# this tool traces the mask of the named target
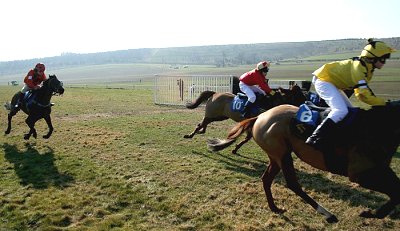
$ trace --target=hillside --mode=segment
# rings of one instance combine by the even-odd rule
[[[106,64],[126,64],[131,63],[156,64],[167,64],[214,65],[218,67],[222,67],[256,63],[260,60],[270,60],[276,62],[283,62],[289,60],[327,60],[351,57],[358,54],[367,41],[364,39],[344,39],[340,40],[315,41],[305,42],[270,43],[252,44],[228,45],[203,46],[163,48],[149,48],[124,50],[85,54],[66,53],[59,56],[37,59],[0,62],[0,75],[7,75],[24,72],[37,62],[43,62],[55,69],[59,69],[71,67]],[[397,49],[400,50],[400,37],[386,38],[378,39],[386,42]],[[400,54],[395,54],[393,58],[399,58]]]

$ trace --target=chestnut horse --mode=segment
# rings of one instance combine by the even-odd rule
[[[345,125],[343,120],[338,129],[342,131],[339,137],[333,141],[332,150],[325,154],[333,155],[341,160],[342,170],[333,172],[348,177],[350,181],[358,183],[362,187],[389,195],[389,201],[374,211],[368,210],[359,215],[365,217],[382,218],[388,215],[400,202],[400,180],[390,166],[391,159],[395,153],[400,142],[400,101],[388,103],[384,106],[377,106],[367,110],[359,109],[356,116],[350,124]],[[285,212],[275,205],[271,190],[271,185],[276,175],[282,170],[288,187],[318,212],[324,215],[328,222],[337,222],[337,218],[331,213],[320,205],[305,192],[304,192],[297,179],[291,153],[293,152],[301,160],[318,169],[332,172],[330,165],[323,153],[306,144],[303,139],[296,135],[291,124],[299,108],[291,105],[280,105],[265,112],[256,117],[245,120],[236,125],[230,132],[226,140],[213,139],[208,141],[209,148],[215,151],[224,149],[233,143],[243,132],[251,132],[256,142],[267,154],[270,161],[268,167],[262,176],[262,180],[269,207],[273,212],[280,213]]]
[[[32,134],[37,139],[37,133],[35,127],[34,129],[35,124],[38,120],[43,118],[46,122],[48,126],[49,130],[47,134],[42,137],[48,139],[51,135],[53,131],[53,128],[50,115],[51,113],[51,107],[52,105],[50,101],[54,94],[63,94],[64,90],[62,82],[54,75],[50,75],[49,78],[44,81],[41,88],[37,90],[32,91],[31,101],[28,99],[29,103],[25,102],[25,99],[22,103],[20,109],[24,112],[28,115],[27,119],[25,121],[30,129],[28,133],[24,135],[24,139],[28,140]],[[8,102],[4,105],[7,110],[9,110],[8,119],[8,125],[5,134],[9,134],[11,131],[11,127],[12,117],[16,115],[19,109],[15,107],[21,93],[19,90],[12,98],[11,102]]]
[[[231,110],[231,105],[235,95],[231,93],[218,93],[211,91],[203,91],[195,101],[186,105],[187,109],[193,109],[197,107],[206,100],[205,114],[202,121],[197,126],[193,132],[184,136],[184,138],[192,138],[196,134],[204,134],[208,125],[212,122],[217,121],[221,121],[231,119],[237,122],[244,120],[240,112]],[[306,98],[302,90],[297,84],[288,89],[280,88],[274,96],[267,97],[263,96],[258,97],[256,102],[261,108],[261,112],[268,110],[278,105],[287,104],[298,106],[305,102]],[[240,147],[251,139],[251,133],[249,133],[247,137],[240,143],[239,143],[232,152],[234,155]]]

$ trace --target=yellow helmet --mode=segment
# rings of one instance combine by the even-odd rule
[[[396,50],[390,47],[385,43],[381,41],[373,41],[373,39],[369,39],[368,42],[369,42],[364,48],[360,56],[362,57],[373,58],[377,58],[381,57],[386,56],[386,58],[390,58],[390,53],[396,52],[394,51]]]
[[[256,67],[257,70],[262,71],[268,72],[270,64],[268,61],[261,61],[263,62],[259,62]]]

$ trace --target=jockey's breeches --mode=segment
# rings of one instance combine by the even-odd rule
[[[240,81],[239,83],[239,87],[242,92],[245,93],[248,98],[248,102],[249,100],[252,104],[253,103],[256,101],[256,97],[255,93],[259,93],[264,95],[266,94],[262,89],[257,86],[251,86],[247,85]]]
[[[324,99],[327,104],[331,110],[327,117],[331,119],[336,123],[344,119],[344,117],[348,114],[349,108],[353,107],[350,101],[344,92],[336,87],[336,86],[329,82],[323,81],[314,76],[313,81],[314,86],[317,93],[322,99]]]

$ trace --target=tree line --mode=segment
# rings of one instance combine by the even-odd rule
[[[254,64],[260,60],[269,60],[277,62],[284,60],[300,60],[312,56],[353,52],[359,52],[366,44],[367,39],[343,39],[339,40],[334,40],[299,42],[269,43],[226,45],[199,46],[187,47],[153,48],[133,49],[83,54],[69,53],[64,53],[59,56],[36,59],[0,62],[0,75],[12,74],[28,70],[35,62],[43,62],[55,69],[78,66],[109,64],[144,63],[200,65],[215,65],[219,67],[223,67],[233,65]],[[395,48],[400,50],[400,37],[387,38],[379,39],[386,42]]]

